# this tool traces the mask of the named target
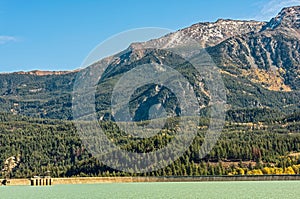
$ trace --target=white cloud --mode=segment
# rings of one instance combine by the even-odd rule
[[[292,6],[300,5],[300,0],[270,0],[268,3],[263,5],[259,13],[255,18],[257,20],[263,20],[268,21],[272,18],[274,17],[279,13],[282,8]]]
[[[14,42],[18,40],[14,37],[12,36],[4,36],[0,35],[0,45],[3,44],[10,42]]]

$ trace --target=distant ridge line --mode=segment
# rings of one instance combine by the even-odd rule
[[[40,70],[25,71],[11,72],[4,72],[0,73],[1,74],[12,74],[29,75],[43,76],[52,75],[64,75],[66,74],[79,72],[82,69],[75,69],[77,70],[61,71],[52,71],[44,70],[46,71]]]

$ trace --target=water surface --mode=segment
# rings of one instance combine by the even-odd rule
[[[29,198],[70,199],[103,198],[161,198],[165,199],[170,198],[228,198],[232,199],[237,198],[278,198],[282,199],[287,198],[300,198],[300,181],[256,181],[254,182],[185,182],[179,183],[175,182],[167,183],[122,183],[100,184],[68,185],[56,185],[48,187],[13,186],[0,187],[0,198]]]

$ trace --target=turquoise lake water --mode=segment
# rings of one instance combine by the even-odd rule
[[[79,185],[56,185],[49,187],[12,186],[0,187],[0,198],[13,198],[34,198],[38,199],[42,198],[61,199],[67,199],[106,198],[161,198],[165,199],[170,198],[226,198],[230,199],[239,198],[278,198],[282,199],[289,198],[300,198],[300,181],[263,181],[259,182],[193,182],[171,183],[129,183],[101,184]]]

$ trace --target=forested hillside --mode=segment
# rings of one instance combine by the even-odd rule
[[[188,150],[183,156],[167,167],[150,173],[142,174],[132,174],[113,170],[99,163],[85,148],[82,144],[73,124],[69,122],[54,120],[35,119],[26,117],[13,116],[9,114],[0,114],[0,164],[1,168],[7,168],[1,171],[2,177],[6,176],[19,178],[23,177],[31,177],[35,175],[43,175],[46,171],[50,171],[52,176],[56,177],[75,176],[104,176],[145,175],[153,175],[157,176],[168,175],[222,175],[245,174],[268,174],[299,173],[300,129],[299,113],[275,120],[264,122],[255,122],[239,123],[229,122],[224,129],[221,137],[210,154],[203,159],[199,159],[199,152],[208,124],[208,120],[202,119],[199,128],[198,135]],[[114,142],[122,148],[129,151],[142,152],[147,152],[161,148],[173,139],[174,135],[174,131],[170,128],[154,137],[146,139],[137,139],[130,137],[125,133],[121,132],[110,123],[104,121],[101,128],[106,129],[106,136],[114,138]],[[19,160],[14,167],[11,165],[5,165],[5,160],[12,157]],[[14,164],[11,160],[9,164]]]

